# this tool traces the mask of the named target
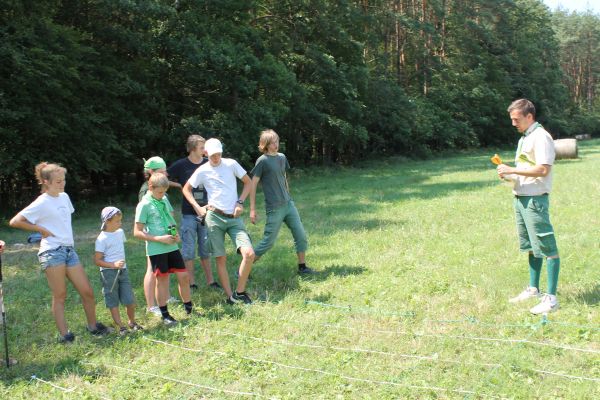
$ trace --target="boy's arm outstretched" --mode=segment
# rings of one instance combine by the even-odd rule
[[[255,224],[257,220],[257,216],[255,207],[256,205],[256,191],[258,184],[260,180],[260,177],[254,175],[251,181],[250,202],[250,219],[252,224]]]

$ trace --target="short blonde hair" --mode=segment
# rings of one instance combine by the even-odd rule
[[[186,148],[188,152],[189,153],[196,149],[198,145],[198,144],[206,142],[205,138],[199,135],[195,134],[188,136],[186,144]]]
[[[272,143],[279,140],[279,136],[278,135],[275,131],[271,129],[267,129],[267,130],[262,131],[260,136],[258,148],[262,153],[267,153],[268,151],[268,146]]]
[[[37,180],[41,187],[41,192],[43,193],[47,191],[47,186],[43,181],[52,181],[52,175],[58,172],[58,173],[63,172],[61,173],[66,174],[67,170],[63,167],[58,164],[45,162],[41,162],[35,166],[35,175]]]
[[[149,185],[149,188],[154,189],[164,188],[168,188],[169,186],[169,181],[166,175],[162,173],[153,173],[150,177],[148,181]]]

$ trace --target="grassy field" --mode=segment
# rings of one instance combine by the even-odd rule
[[[67,319],[78,340],[67,346],[56,344],[56,331],[49,307],[50,294],[44,277],[39,271],[35,248],[13,246],[26,240],[25,233],[0,227],[0,235],[10,246],[4,259],[4,282],[11,355],[19,360],[18,366],[0,370],[0,398],[130,399],[253,398],[391,399],[486,398],[600,399],[600,179],[600,140],[579,143],[581,159],[557,162],[551,212],[562,259],[559,287],[560,310],[545,319],[528,314],[533,303],[512,305],[506,301],[529,283],[526,256],[518,252],[510,188],[498,181],[487,151],[417,162],[395,159],[365,163],[359,168],[300,172],[291,180],[292,191],[306,227],[311,245],[307,260],[319,273],[306,279],[297,276],[290,232],[283,230],[277,245],[254,266],[249,291],[256,303],[250,307],[224,306],[224,295],[203,285],[193,298],[203,316],[186,320],[181,306],[173,313],[183,321],[173,329],[164,328],[156,317],[144,314],[142,285],[145,263],[142,243],[132,238],[134,204],[115,204],[125,210],[128,263],[138,299],[140,320],[147,330],[123,337],[94,338],[84,332],[84,318],[78,295],[70,288],[67,307]],[[77,248],[96,291],[100,321],[111,322],[101,299],[99,273],[92,263],[93,243],[99,227],[98,214],[103,204],[75,204],[74,224]],[[231,250],[228,265],[233,279],[239,259]],[[249,226],[253,240],[260,240],[264,215],[259,226]],[[503,159],[511,159],[511,153],[502,152]],[[544,266],[542,289],[547,284]]]

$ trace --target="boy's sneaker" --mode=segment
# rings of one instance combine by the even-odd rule
[[[88,332],[95,336],[102,336],[107,335],[110,333],[110,329],[105,326],[102,322],[96,322],[96,327],[93,329],[87,328]]]
[[[168,326],[173,326],[177,324],[177,320],[176,320],[170,315],[165,315],[167,316],[163,316],[162,320],[164,325],[170,327]]]
[[[541,302],[537,305],[530,309],[530,313],[538,315],[539,314],[545,314],[557,311],[559,307],[559,304],[555,296],[547,294],[545,294],[542,298]]]
[[[245,291],[240,293],[234,291],[231,297],[235,302],[247,304],[252,304],[252,301]]]
[[[214,281],[208,285],[210,287],[216,289],[221,289],[221,287],[218,282]]]
[[[509,299],[509,303],[516,303],[524,301],[532,298],[536,298],[540,297],[540,294],[537,288],[533,287],[527,287],[525,290],[515,297]]]
[[[159,317],[163,316],[162,315],[159,307],[157,306],[153,306],[151,307],[146,309],[146,311],[155,315]]]
[[[298,269],[298,274],[303,275],[308,275],[316,273],[312,268],[306,266],[306,267]]]
[[[70,331],[68,331],[64,336],[60,336],[58,341],[63,344],[72,343],[75,339],[75,335]]]

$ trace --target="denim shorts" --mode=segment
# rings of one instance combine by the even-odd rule
[[[102,291],[104,298],[106,307],[111,308],[118,307],[119,303],[126,305],[130,305],[135,303],[134,295],[128,274],[127,268],[123,269],[105,269],[101,271],[102,285]]]
[[[73,267],[81,264],[78,256],[73,246],[60,246],[57,248],[53,249],[42,252],[38,256],[42,271],[43,271],[50,267],[66,265],[66,267]]]
[[[180,232],[182,243],[181,251],[184,261],[192,260],[195,258],[196,248],[201,259],[209,258],[210,255],[208,251],[207,240],[208,242],[208,232],[206,226],[203,225],[197,220],[196,215],[191,215],[183,214],[181,222]]]

